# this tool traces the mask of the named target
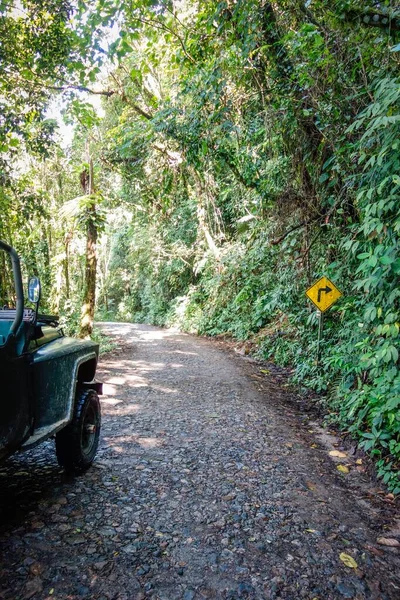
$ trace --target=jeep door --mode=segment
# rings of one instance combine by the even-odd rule
[[[29,404],[29,391],[28,387],[29,375],[28,363],[25,356],[14,356],[7,344],[0,346],[0,383],[1,387],[0,396],[0,459],[3,458],[19,448],[23,442],[29,435],[31,427],[31,413]]]

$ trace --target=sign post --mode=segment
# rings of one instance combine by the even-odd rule
[[[320,346],[322,337],[324,313],[327,310],[342,296],[342,292],[326,277],[322,277],[309,288],[306,292],[307,297],[310,299],[319,311],[319,322],[317,348],[317,364],[319,363],[320,351]]]
[[[319,323],[318,331],[317,348],[317,365],[319,364],[320,352],[320,344],[322,336],[323,325],[324,313],[320,311],[318,311]]]

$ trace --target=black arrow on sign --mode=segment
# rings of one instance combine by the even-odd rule
[[[320,288],[318,291],[318,295],[317,300],[318,304],[321,300],[321,296],[322,292],[328,293],[332,292],[332,288],[331,288],[328,286],[324,287],[326,288]]]

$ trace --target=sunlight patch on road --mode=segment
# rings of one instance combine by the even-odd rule
[[[150,387],[155,390],[163,393],[170,394],[175,394],[179,392],[179,390],[175,388],[170,388],[162,386],[157,385],[153,385]]]
[[[122,399],[116,398],[108,398],[107,396],[112,395],[116,392],[110,393],[108,389],[107,392],[104,392],[105,396],[101,399],[101,403],[113,406],[123,403]],[[108,386],[103,386],[104,390]]]
[[[121,385],[125,383],[125,378],[120,377],[116,377],[114,376],[107,380],[107,385]]]
[[[138,404],[126,404],[121,401],[115,404],[117,405],[106,407],[105,411],[108,416],[121,417],[128,416],[134,414],[136,414],[142,410],[144,410],[142,406]]]
[[[104,383],[103,389],[105,395],[115,395],[117,392],[117,386],[124,386],[137,388],[138,387],[148,387],[149,384],[147,380],[139,375],[127,375],[123,377],[114,377],[107,379]]]
[[[133,444],[137,444],[147,449],[152,448],[158,448],[164,445],[164,440],[159,438],[153,437],[141,437],[135,434],[130,434],[132,435],[127,435],[115,437],[104,437],[103,439],[106,444],[115,452],[120,453],[126,452],[127,447]]]

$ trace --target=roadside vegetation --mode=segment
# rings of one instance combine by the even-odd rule
[[[400,430],[399,315],[400,303],[400,11],[396,2],[253,0],[191,1],[114,0],[26,2],[18,10],[0,2],[1,57],[0,68],[0,215],[0,238],[13,244],[25,259],[25,273],[40,274],[53,311],[60,313],[70,330],[84,336],[92,333],[95,304],[98,319],[138,321],[179,327],[189,332],[255,340],[261,357],[294,367],[294,381],[322,393],[327,419],[352,434],[364,449],[376,457],[379,475],[392,491],[399,493]],[[322,275],[328,276],[344,294],[326,316],[319,365],[316,361],[318,317],[304,295],[307,288]],[[71,144],[66,148],[54,106],[75,129]],[[8,265],[0,270],[0,302],[10,302]]]

